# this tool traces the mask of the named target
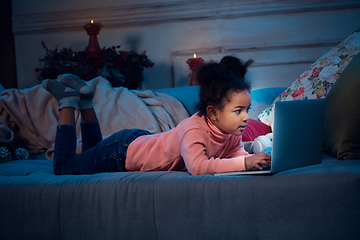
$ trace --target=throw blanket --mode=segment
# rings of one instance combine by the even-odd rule
[[[155,93],[149,90],[143,91],[132,91],[125,88],[113,88],[106,79],[99,77],[86,82],[94,89],[95,94],[94,99],[94,108],[97,114],[104,138],[122,129],[129,128],[138,128],[145,129],[153,133],[163,132],[169,130],[177,125],[181,121],[190,115],[179,101],[168,95],[160,93]],[[39,85],[23,90],[13,89],[6,90],[0,94],[0,123],[14,132],[14,144],[18,146],[27,148],[31,154],[37,154],[45,152],[48,159],[52,159],[57,124],[59,115],[57,102],[50,93],[45,90]],[[78,145],[77,152],[81,152],[80,115],[77,109],[76,114]]]

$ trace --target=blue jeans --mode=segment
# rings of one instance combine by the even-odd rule
[[[98,120],[94,122],[86,123],[81,123],[82,145],[82,153],[76,154],[77,141],[76,132],[76,127],[71,125],[59,125],[57,128],[54,151],[54,162],[53,167],[55,175],[70,174],[90,174],[102,172],[111,172],[126,171],[125,164],[127,148],[131,142],[141,135],[147,135],[152,134],[146,130],[138,129],[125,129],[115,133],[109,137],[103,140]]]

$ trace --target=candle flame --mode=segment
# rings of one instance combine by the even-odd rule
[[[93,19],[92,21],[91,19],[91,23],[94,23]]]
[[[193,56],[194,56],[195,59],[196,57],[196,53],[195,52]]]

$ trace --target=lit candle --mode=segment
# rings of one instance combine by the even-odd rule
[[[89,36],[90,36],[88,45],[87,50],[88,53],[93,54],[99,54],[101,51],[97,38],[98,33],[99,34],[101,27],[102,29],[102,24],[100,23],[94,23],[94,21],[92,19],[89,24],[88,22],[84,27],[84,28]]]
[[[196,79],[197,72],[198,66],[205,61],[201,58],[197,58],[196,53],[194,53],[193,56],[193,58],[188,59],[187,62],[192,72],[190,83],[190,86],[194,86],[198,85],[198,83]]]

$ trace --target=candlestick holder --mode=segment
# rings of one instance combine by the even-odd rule
[[[187,62],[189,66],[191,71],[192,71],[190,83],[190,86],[197,86],[200,84],[197,81],[197,76],[198,66],[205,61],[201,58],[196,58],[196,56],[194,53],[194,58],[191,58],[186,61],[186,64]]]
[[[89,36],[90,36],[89,39],[87,50],[88,53],[92,55],[96,55],[100,53],[101,51],[98,41],[97,36],[99,33],[103,25],[100,23],[94,23],[92,20],[91,23],[88,23],[83,27],[86,31]]]

